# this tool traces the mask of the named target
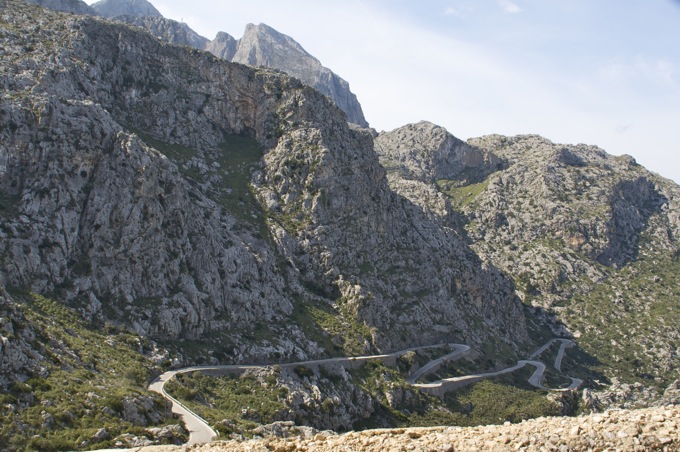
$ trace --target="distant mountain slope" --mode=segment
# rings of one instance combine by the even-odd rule
[[[89,15],[98,15],[98,13],[91,7],[81,0],[25,0],[26,2],[47,8],[57,11]]]
[[[440,127],[425,122],[404,126],[376,137],[376,149],[389,172],[391,187],[467,235],[473,247],[483,261],[491,263],[513,278],[519,295],[536,311],[545,311],[565,325],[556,330],[573,334],[584,348],[600,360],[600,364],[611,377],[619,377],[630,383],[641,379],[652,385],[664,385],[680,377],[679,339],[680,295],[680,186],[646,170],[628,156],[615,157],[594,146],[557,144],[538,136],[505,137],[494,135],[461,142]]]
[[[101,0],[91,5],[94,10],[100,15],[104,17],[111,18],[118,16],[160,17],[162,17],[162,15],[152,4],[145,0]]]
[[[116,16],[114,20],[138,26],[146,30],[155,37],[171,44],[192,47],[198,49],[208,49],[211,43],[208,39],[201,36],[191,29],[187,24],[168,19],[160,16],[124,15],[122,16]]]

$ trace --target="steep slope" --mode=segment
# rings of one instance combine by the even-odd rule
[[[118,16],[158,17],[162,17],[162,15],[152,4],[145,0],[101,0],[91,5],[91,6],[98,14],[104,17],[111,18]]]
[[[573,335],[585,350],[600,361],[592,366],[630,383],[641,380],[652,386],[664,386],[679,377],[677,324],[680,312],[677,295],[680,291],[677,238],[680,226],[679,186],[638,166],[630,156],[614,157],[593,146],[556,144],[537,136],[488,136],[461,143],[441,128],[427,123],[419,123],[382,134],[376,139],[376,148],[384,165],[390,169],[390,183],[393,188],[467,234],[473,248],[482,260],[491,262],[514,280],[519,294],[536,313],[546,312],[559,321],[554,324],[555,331]]]
[[[262,66],[281,70],[295,77],[333,99],[340,109],[347,113],[348,121],[364,127],[368,127],[360,105],[355,95],[350,91],[348,83],[327,68],[323,67],[319,61],[307,52],[293,39],[264,24],[254,25],[249,23],[246,27],[243,37],[239,40],[238,47],[231,61],[254,66]]]
[[[93,19],[29,10],[12,1],[4,14],[3,38],[7,43],[2,72],[2,193],[3,284],[55,295],[87,317],[115,321],[156,339],[200,339],[213,341],[214,357],[225,360],[270,357],[292,358],[354,350],[388,349],[408,344],[457,338],[478,347],[487,342],[492,349],[527,341],[523,314],[510,282],[475,256],[459,237],[427,218],[421,209],[390,191],[368,134],[348,128],[344,115],[321,94],[283,75],[227,63],[205,53],[163,44],[137,29]],[[41,24],[40,34],[22,33],[37,21]]]
[[[109,447],[118,442],[131,447],[134,436],[127,432],[132,431],[144,438],[143,444],[180,444],[186,441],[186,433],[179,424],[171,419],[164,399],[146,390],[147,379],[164,359],[148,340],[118,329],[83,320],[61,304],[44,297],[24,293],[13,299],[6,293],[0,295],[0,384],[2,388],[0,395],[0,450],[70,450]],[[160,429],[151,426],[168,424]]]
[[[2,158],[6,163],[1,182],[9,210],[3,234],[5,261],[2,282],[40,292],[59,292],[61,298],[81,307],[83,315],[113,319],[127,324],[141,334],[162,338],[195,337],[217,330],[254,329],[254,321],[269,322],[289,314],[292,308],[272,250],[255,228],[247,228],[225,209],[249,197],[244,182],[220,179],[221,187],[203,186],[200,178],[219,167],[221,176],[246,171],[260,156],[257,146],[230,136],[244,131],[247,126],[265,128],[248,104],[238,100],[242,93],[252,92],[248,84],[261,85],[269,75],[263,74],[257,82],[255,72],[232,65],[220,65],[209,55],[165,46],[148,35],[123,26],[77,17],[57,16],[34,10],[30,12],[46,26],[41,35],[30,36],[25,44],[16,29],[29,24],[11,15],[5,32],[12,47],[7,57],[26,70],[27,79],[17,77],[11,66],[3,65],[3,139]],[[175,159],[171,160],[125,129],[121,123],[139,128],[171,142],[170,134],[180,134],[179,140],[195,140],[199,150],[179,145],[172,146],[154,142]],[[54,52],[68,52],[71,58],[44,64]],[[263,90],[249,100],[262,106],[267,107],[267,96]],[[218,190],[214,201],[205,194],[211,189]],[[215,84],[208,81],[217,74],[223,80]],[[224,337],[223,351],[234,345]],[[210,66],[204,73],[194,61]],[[249,217],[247,204],[238,214]],[[222,93],[209,102],[212,90]],[[160,132],[144,125],[151,120]],[[69,31],[61,34],[57,28],[64,25]],[[203,105],[202,117],[195,112]],[[293,331],[288,337],[302,337]]]

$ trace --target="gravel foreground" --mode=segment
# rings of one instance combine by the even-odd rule
[[[153,447],[141,449],[147,452],[193,451],[198,452],[238,451],[277,451],[281,452],[296,451],[514,451],[680,451],[680,406],[667,406],[666,407],[631,410],[614,410],[586,416],[540,418],[513,424],[473,427],[443,427],[380,429],[340,434],[321,432],[311,437],[267,438],[239,441],[231,440],[193,446]]]

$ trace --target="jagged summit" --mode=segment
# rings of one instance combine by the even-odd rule
[[[364,127],[368,126],[357,98],[350,90],[348,82],[343,79],[321,64],[319,60],[311,55],[298,43],[290,37],[277,31],[266,24],[247,24],[243,37],[238,42],[237,49],[231,61],[254,66],[260,66],[278,69],[296,77],[326,95],[331,97],[341,109],[347,113],[349,121]]]
[[[156,17],[162,17],[162,14],[149,2],[145,0],[100,0],[92,5],[92,8],[99,14],[104,17],[110,18],[120,16]]]
[[[251,23],[246,25],[243,36],[239,41],[239,48],[234,57],[238,62],[255,66],[259,65],[270,66],[274,64],[281,66],[286,65],[294,67],[303,65],[318,71],[321,67],[321,63],[292,38],[279,32],[266,24],[255,25]]]

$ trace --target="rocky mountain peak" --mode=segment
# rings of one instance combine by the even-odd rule
[[[302,46],[293,39],[264,24],[248,24],[240,41],[238,50],[234,56],[234,61],[255,66],[276,67],[284,66],[311,69],[315,71],[322,70],[320,61],[304,50]]]
[[[99,14],[104,17],[110,18],[118,16],[158,17],[162,17],[162,14],[149,2],[145,0],[100,0],[92,5],[92,8]]]
[[[384,166],[391,172],[396,171],[404,178],[426,182],[444,179],[471,182],[484,178],[490,173],[499,169],[503,166],[503,160],[491,152],[481,150],[462,141],[451,134],[444,128],[427,121],[423,121],[413,124],[409,124],[390,132],[383,132],[376,139],[376,149]]]
[[[205,49],[217,57],[222,58],[228,61],[232,60],[238,48],[238,41],[232,36],[225,32],[218,32],[214,39],[206,45]]]
[[[322,65],[320,61],[307,52],[300,44],[290,37],[279,32],[265,24],[247,24],[243,37],[238,42],[237,49],[231,60],[242,64],[272,68],[281,70],[295,77],[324,94],[332,98],[335,102],[348,116],[348,121],[364,127],[368,127],[360,105],[355,95],[350,91],[349,83]]]

